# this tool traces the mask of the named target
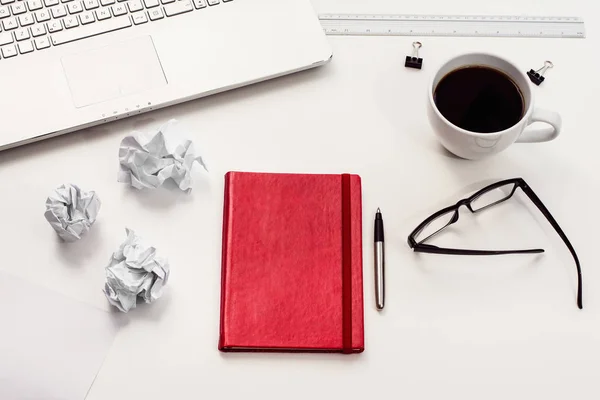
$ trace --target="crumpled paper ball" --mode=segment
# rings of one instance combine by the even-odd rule
[[[206,166],[201,156],[196,156],[193,144],[190,140],[184,140],[174,127],[178,121],[170,120],[156,132],[148,134],[148,133],[135,132],[131,135],[124,138],[120,144],[119,153],[120,170],[118,176],[118,181],[129,184],[138,189],[146,188],[153,189],[162,185],[167,179],[171,178],[181,190],[190,193],[192,181],[191,173],[194,163],[198,162],[204,169],[208,171]]]
[[[53,191],[46,201],[46,211],[43,215],[61,238],[68,242],[73,242],[79,239],[89,230],[96,220],[101,204],[100,200],[94,191],[87,192],[72,184],[64,184]]]
[[[121,245],[118,250],[114,252],[106,269],[106,282],[103,290],[109,302],[121,311],[126,313],[131,309],[136,307],[137,297],[141,298],[147,303],[151,303],[161,297],[164,285],[167,284],[170,272],[168,260],[157,255],[157,250],[153,247],[149,246],[130,229],[126,229],[127,239]]]

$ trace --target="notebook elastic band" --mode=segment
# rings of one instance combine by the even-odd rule
[[[342,309],[343,347],[343,353],[351,353],[353,349],[352,344],[352,249],[352,229],[351,184],[351,175],[347,174],[342,174],[342,267]]]

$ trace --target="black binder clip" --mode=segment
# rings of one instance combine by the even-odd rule
[[[418,54],[419,50],[422,46],[423,45],[419,42],[413,42],[413,52],[411,56],[406,56],[405,65],[405,67],[419,69],[422,69],[423,59],[418,57]]]
[[[553,68],[553,63],[550,61],[545,61],[544,66],[536,71],[535,72],[532,68],[528,73],[527,71],[527,74],[532,82],[539,86],[545,79],[544,74],[548,69]]]

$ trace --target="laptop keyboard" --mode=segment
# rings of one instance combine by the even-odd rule
[[[0,59],[6,59],[101,34],[171,17],[196,10],[200,10],[223,3],[231,2],[231,0],[72,0],[0,0]]]

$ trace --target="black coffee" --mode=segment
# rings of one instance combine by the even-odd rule
[[[457,69],[447,74],[438,84],[434,93],[434,101],[441,114],[454,125],[469,131],[481,133],[488,133],[497,132],[512,127],[524,116],[524,103],[522,94],[513,80],[501,71],[486,66],[470,66]]]

